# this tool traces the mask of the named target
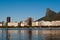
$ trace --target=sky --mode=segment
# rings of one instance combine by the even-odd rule
[[[35,20],[36,20],[46,15],[46,8],[50,8],[52,10],[56,12],[59,12],[60,10],[60,0],[0,0],[0,23],[2,21],[6,21],[6,17],[9,16],[10,16],[12,21],[25,21],[27,19],[25,18],[32,17],[34,21]]]

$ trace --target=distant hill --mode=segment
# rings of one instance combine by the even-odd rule
[[[48,8],[47,7],[46,13],[47,14],[43,17],[35,21],[41,21],[42,20],[47,21],[51,21],[60,20],[60,12],[57,13],[53,11]]]

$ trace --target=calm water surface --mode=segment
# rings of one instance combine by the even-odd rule
[[[8,30],[8,34],[9,40],[60,40],[60,29],[59,28],[55,29],[48,29],[50,28],[44,29],[43,28],[37,29],[30,29],[32,30],[28,29],[23,29],[25,28],[21,29],[17,28],[18,29],[13,28],[12,30],[11,28],[9,29]],[[7,34],[7,30],[6,32],[7,29],[5,28],[0,28],[0,40],[7,40],[6,36]]]

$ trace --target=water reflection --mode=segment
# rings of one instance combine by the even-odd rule
[[[32,40],[38,40],[38,30],[32,30]]]
[[[8,35],[10,40],[60,40],[60,30],[56,29],[58,30],[47,30],[43,29],[45,30],[8,30],[8,34],[10,35]],[[6,36],[7,34],[5,28],[4,30],[0,30],[0,40],[6,40]]]

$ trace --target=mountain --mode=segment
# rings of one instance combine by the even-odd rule
[[[60,12],[58,12],[55,17],[55,20],[60,20]]]
[[[51,21],[60,20],[59,16],[60,18],[60,12],[57,13],[53,11],[48,8],[46,10],[46,15],[43,17],[35,21],[41,21],[42,20],[47,21]]]

